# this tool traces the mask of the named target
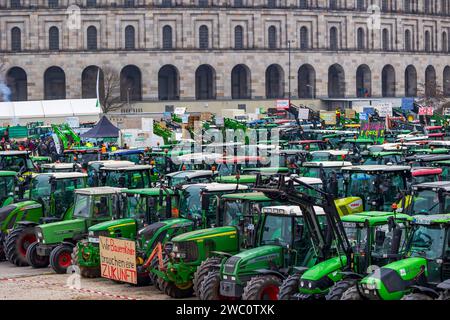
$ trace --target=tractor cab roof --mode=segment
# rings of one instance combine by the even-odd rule
[[[411,171],[413,177],[423,176],[434,175],[441,175],[443,170],[441,168],[431,167],[413,167],[412,166]]]
[[[144,189],[139,189],[125,190],[124,193],[131,195],[140,194],[138,195],[149,196],[159,196],[162,189],[160,188],[142,188]],[[174,194],[174,191],[168,188],[164,190],[163,191],[163,195],[169,194],[172,195]]]
[[[397,165],[360,165],[358,166],[354,166],[346,167],[342,168],[343,171],[360,172],[374,173],[391,172],[403,172],[410,171],[411,167],[407,166]]]
[[[198,187],[202,188],[203,191],[208,192],[215,192],[230,191],[237,190],[235,191],[244,190],[248,190],[249,188],[248,186],[240,184],[229,184],[213,182],[211,183],[203,183],[191,184],[183,185],[182,188],[184,190],[191,187]]]
[[[320,154],[329,154],[333,156],[340,156],[347,155],[351,153],[349,150],[316,150],[318,151],[314,151],[310,152],[311,155]]]
[[[394,214],[394,212],[374,211],[367,211],[365,212],[357,213],[341,217],[342,222],[346,222],[363,223],[367,222],[370,226],[384,224],[386,224],[390,217],[395,217],[396,220],[411,220],[411,216],[404,214],[398,213]]]
[[[428,162],[441,161],[446,160],[450,160],[450,154],[418,154],[420,155],[415,155],[407,157],[406,160],[407,161],[411,161]]]
[[[50,169],[58,169],[62,170],[65,169],[69,169],[74,168],[76,164],[74,163],[46,163],[41,165],[41,168]]]
[[[112,167],[104,167],[100,168],[100,170],[111,171],[141,171],[153,169],[151,165],[132,165],[130,166]]]
[[[326,142],[327,141],[319,140],[299,140],[297,141],[289,141],[289,144],[305,144],[316,143],[325,144]]]
[[[413,190],[418,191],[427,189],[429,190],[430,189],[434,191],[441,191],[450,192],[450,181],[437,181],[435,182],[427,182],[414,185],[412,187]]]
[[[285,215],[288,216],[301,216],[303,215],[302,211],[299,206],[280,205],[278,206],[270,206],[262,208],[262,213],[267,214]],[[325,213],[322,207],[314,206],[314,209],[317,215],[324,215]]]
[[[110,152],[109,153],[110,156],[121,155],[129,155],[140,154],[144,154],[145,152],[145,150],[143,149],[122,149],[118,150]]]
[[[17,172],[13,171],[0,171],[0,177],[5,177],[16,176],[17,174]]]
[[[359,138],[348,138],[344,140],[344,142],[349,143],[359,143],[374,144],[374,141],[371,139],[366,138],[362,138],[358,137]]]
[[[214,160],[218,164],[236,164],[250,162],[256,162],[261,161],[265,158],[258,156],[228,156],[220,158]]]
[[[450,147],[450,141],[446,140],[433,140],[428,142],[428,145],[433,146]]]
[[[118,160],[99,160],[95,161],[90,161],[89,160],[88,165],[93,165],[98,164],[106,168],[115,168],[129,166],[135,166],[135,163],[131,162],[132,161]]]
[[[120,193],[126,190],[125,188],[120,188],[105,186],[101,186],[103,187],[97,187],[85,188],[77,189],[76,188],[75,193],[79,194],[90,195],[102,195],[115,194]]]
[[[183,178],[190,179],[200,177],[211,177],[217,174],[218,173],[211,171],[213,170],[186,170],[182,171],[178,171],[167,174],[166,173],[166,177],[175,178],[173,177],[179,178]]]
[[[198,162],[209,161],[224,157],[223,156],[223,155],[219,153],[212,153],[201,152],[197,153],[189,153],[180,155],[175,158],[180,162],[188,162],[186,163],[193,162]]]
[[[253,174],[242,174],[244,175],[239,175],[239,183],[249,184],[251,183],[255,183],[257,178],[257,176]],[[220,176],[215,179],[216,182],[223,183],[228,183],[226,184],[232,183],[236,183],[238,182],[238,178],[234,175],[229,175],[231,176]]]
[[[434,215],[419,215],[413,216],[412,220],[414,224],[423,225],[429,225],[438,224],[436,225],[443,224],[450,224],[450,214],[438,214]]]
[[[5,156],[25,156],[30,154],[30,152],[28,151],[0,151],[0,157]]]
[[[52,173],[40,173],[36,175],[36,177],[41,176],[48,176],[55,179],[66,179],[81,178],[89,176],[85,173],[77,172],[54,172]]]
[[[270,201],[271,199],[267,197],[264,193],[260,192],[251,192],[247,193],[241,193],[227,194],[222,196],[223,199],[238,199],[250,201]]]
[[[304,167],[315,167],[334,168],[339,168],[352,166],[352,163],[348,161],[320,161],[316,162],[305,162],[301,165]]]
[[[270,155],[271,154],[280,155],[298,155],[302,154],[304,155],[309,153],[309,152],[305,150],[295,149],[278,149],[274,150],[269,150]]]

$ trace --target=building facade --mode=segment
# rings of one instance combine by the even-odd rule
[[[424,91],[442,90],[444,95],[450,96],[450,0],[0,0],[0,53],[5,63],[6,80],[12,91],[12,100],[71,99],[96,97],[97,68],[115,70],[120,76],[120,96],[123,101],[166,104],[174,102],[237,104],[241,101],[269,101],[288,96],[299,102],[323,98],[386,97],[418,96]]]

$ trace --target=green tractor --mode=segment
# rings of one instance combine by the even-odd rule
[[[44,173],[36,175],[31,181],[31,188],[26,197],[19,202],[12,203],[0,209],[0,238],[2,247],[0,250],[10,262],[18,266],[27,266],[26,253],[28,246],[36,240],[33,228],[40,223],[44,223],[61,220],[71,212],[74,194],[74,189],[86,187],[86,174],[78,172],[70,173]]]
[[[72,256],[72,264],[78,266],[82,277],[92,278],[100,276],[99,236],[104,236],[116,238],[124,238],[132,240],[136,240],[139,232],[141,234],[146,231],[146,227],[153,224],[157,224],[164,220],[170,219],[178,215],[178,196],[173,190],[164,188],[150,188],[146,189],[124,190],[123,195],[125,204],[126,216],[125,218],[107,221],[93,225],[88,230],[88,238],[78,242],[73,251]],[[150,279],[147,272],[138,272],[138,283],[146,282],[145,279]],[[139,256],[141,262],[141,266],[144,260]]]
[[[40,166],[42,174],[43,173],[64,172],[68,172],[81,171],[81,167],[78,164],[74,163],[45,163],[47,164],[43,164]]]
[[[292,274],[311,267],[319,262],[331,257],[338,246],[346,255],[349,251],[350,245],[345,237],[342,224],[332,195],[308,185],[297,178],[291,178],[287,182],[282,175],[279,180],[278,188],[261,185],[258,180],[255,190],[261,191],[272,199],[293,204],[281,206],[268,207],[262,208],[262,215],[256,228],[255,242],[252,249],[244,250],[233,256],[224,255],[218,267],[211,270],[203,280],[200,289],[200,298],[204,300],[237,299],[241,298],[245,300],[276,300],[280,286],[285,278]],[[306,188],[314,190],[313,196],[298,190],[294,183],[302,185]]]
[[[406,243],[406,257],[377,269],[361,280],[357,282],[343,293],[341,300],[359,300],[363,299],[378,300],[427,300],[440,299],[443,295],[448,295],[448,281],[450,277],[450,214],[441,214],[437,215],[415,215],[412,221],[413,231]]]
[[[295,273],[286,278],[280,288],[278,299],[283,300],[297,300],[316,299],[339,300],[342,294],[359,279],[365,276],[373,265],[381,266],[398,259],[401,255],[399,250],[410,230],[409,225],[410,216],[403,214],[397,214],[390,212],[369,211],[341,217],[347,237],[352,247],[352,252],[349,257],[338,254],[334,257],[319,263],[303,273]]]
[[[159,278],[161,287],[166,294],[174,298],[181,298],[191,296],[194,292],[198,296],[201,283],[211,267],[221,262],[220,255],[227,254],[235,254],[241,249],[249,248],[254,243],[252,238],[254,227],[258,220],[262,207],[273,204],[275,202],[260,192],[251,192],[249,193],[238,193],[222,195],[217,204],[215,212],[215,227],[190,232],[176,236],[171,241],[172,250],[166,263],[165,270],[152,270]]]
[[[119,219],[124,217],[123,203],[121,197],[122,188],[108,187],[96,187],[92,188],[84,188],[75,190],[75,199],[72,211],[67,216],[63,221],[43,224],[34,227],[34,231],[36,236],[37,241],[29,246],[26,253],[27,260],[30,265],[35,268],[39,268],[46,267],[50,264],[54,271],[59,274],[66,273],[67,268],[71,265],[71,255],[77,241],[84,239],[87,236],[89,227],[96,224],[114,219]]]
[[[135,189],[148,188],[152,187],[152,166],[148,165],[133,165],[129,166],[120,167],[110,166],[104,166],[100,168],[99,185],[106,186],[112,186],[122,188]]]
[[[88,186],[93,187],[97,187],[101,185],[100,177],[106,174],[99,170],[102,168],[120,168],[130,166],[134,166],[135,164],[129,161],[113,160],[98,160],[96,161],[89,161],[87,165],[86,171],[88,175]]]

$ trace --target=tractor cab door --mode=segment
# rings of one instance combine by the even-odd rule
[[[314,249],[311,245],[311,240],[310,233],[308,229],[305,224],[303,217],[297,217],[293,219],[293,224],[292,235],[293,237],[292,248],[290,256],[291,261],[290,265],[301,266],[305,266],[309,264],[314,255]]]
[[[92,213],[91,214],[91,219],[87,220],[88,227],[102,222],[111,220],[113,216],[113,213],[117,212],[121,209],[117,207],[117,202],[113,200],[113,196],[109,194],[105,195],[91,195],[91,201],[92,205],[91,206]]]

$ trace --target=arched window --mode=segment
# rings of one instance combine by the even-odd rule
[[[124,0],[124,3],[125,7],[134,7],[135,5],[135,0]]]
[[[51,8],[57,8],[59,5],[59,1],[57,0],[48,0],[48,7]]]
[[[315,87],[316,80],[315,71],[313,67],[309,64],[305,64],[300,67],[298,71],[298,94],[299,98],[315,98]]]
[[[244,5],[243,0],[234,0],[233,3],[234,7],[243,7]]]
[[[365,5],[364,0],[357,0],[357,10],[365,10]]]
[[[424,48],[426,52],[430,52],[431,50],[431,38],[430,33],[429,31],[425,31],[424,42]]]
[[[97,3],[96,4],[96,0],[87,0],[86,3],[87,7],[96,7]]]
[[[206,25],[202,25],[199,29],[199,48],[202,49],[207,49],[209,46],[209,35],[208,28]]]
[[[430,65],[426,68],[425,73],[425,96],[430,97],[435,97],[436,95],[436,75],[435,68]]]
[[[131,50],[135,49],[135,29],[133,26],[129,25],[125,28],[125,49],[127,50]]]
[[[87,49],[90,50],[97,50],[97,30],[95,26],[89,26],[87,29]]]
[[[56,26],[52,26],[49,30],[49,50],[59,50],[59,30]]]
[[[443,52],[447,52],[448,50],[448,39],[447,34],[448,33],[444,32],[442,34],[441,44],[442,42],[442,47],[441,51]]]
[[[13,27],[11,30],[11,50],[14,51],[21,51],[22,46],[21,43],[21,30],[17,27]]]
[[[332,9],[336,9],[338,8],[337,1],[338,0],[330,0],[329,3],[329,8]]]
[[[337,64],[334,64],[328,68],[328,96],[332,98],[340,98],[345,97],[345,74],[344,70],[341,65]]]
[[[250,98],[251,94],[250,85],[250,72],[247,66],[243,65],[244,64],[240,64],[235,66],[232,70],[231,77],[231,81],[232,99],[246,99]]]
[[[409,65],[405,70],[405,96],[408,97],[413,97],[417,96],[417,73],[415,68],[413,65]]]
[[[300,30],[300,48],[303,49],[308,49],[309,47],[309,41],[308,32],[308,28],[304,26],[302,26]]]
[[[266,70],[265,81],[266,79],[266,96],[268,99],[279,98],[284,98],[284,75],[283,70],[280,66],[276,64],[271,64]]]
[[[21,6],[21,0],[10,0],[10,7],[13,8],[20,8]]]
[[[161,3],[163,7],[171,7],[172,5],[172,0],[162,0],[162,3]]]
[[[275,8],[277,5],[277,0],[267,0],[267,4],[269,8]]]
[[[404,0],[403,3],[404,11],[407,12],[411,12],[411,0]]]
[[[242,26],[236,26],[234,30],[234,45],[235,49],[241,49],[244,47],[243,40],[243,30]]]
[[[172,65],[165,65],[159,70],[158,75],[158,96],[159,100],[179,100],[180,96],[179,95],[179,77],[178,70]]]
[[[10,100],[13,101],[27,101],[27,74],[22,68],[18,67],[13,67],[7,72],[6,77],[6,82],[11,91],[11,95]]]
[[[163,49],[171,49],[173,48],[172,31],[172,27],[168,25],[167,25],[163,27]]]
[[[97,76],[99,81],[99,95],[102,99],[104,96],[104,73],[98,66],[92,65],[85,68],[82,73],[81,77],[82,91],[82,98],[84,99],[93,98],[97,98]]]
[[[304,9],[308,8],[308,4],[307,0],[299,0],[299,7],[300,9]]]
[[[142,79],[141,72],[139,68],[133,65],[129,65],[124,67],[121,71],[120,76],[120,85],[121,101],[142,101]]]
[[[382,73],[382,96],[385,97],[395,97],[396,92],[395,83],[396,85],[395,78],[395,71],[392,65],[387,65],[383,68]]]
[[[44,100],[65,99],[66,97],[66,83],[65,74],[63,70],[59,67],[54,66],[47,69],[44,74]]]
[[[365,36],[364,29],[360,27],[357,31],[357,48],[358,50],[362,50],[365,49]]]
[[[331,27],[329,31],[329,48],[332,50],[337,50],[338,48],[338,39],[337,28],[335,27]]]
[[[198,0],[198,3],[199,7],[207,7],[209,5],[208,0]]]
[[[389,51],[390,49],[390,43],[389,32],[387,28],[384,28],[382,31],[382,49],[385,51]]]
[[[277,34],[276,27],[274,26],[270,26],[268,29],[268,45],[270,49],[274,49],[277,48]]]
[[[447,65],[444,69],[443,74],[443,92],[444,96],[449,97],[450,97],[450,67],[448,66]]]
[[[388,11],[389,7],[389,5],[388,0],[382,0],[381,6],[381,10],[384,11]]]
[[[370,97],[371,95],[371,72],[370,68],[366,65],[365,64],[359,66],[356,71],[356,96],[359,97]]]
[[[406,30],[405,32],[404,41],[404,47],[405,51],[411,51],[412,49],[411,43],[412,44],[411,38],[411,34],[410,30]]]
[[[195,74],[195,78],[196,98],[198,100],[208,100],[216,98],[216,85],[215,70],[209,65],[204,64],[198,67]]]

